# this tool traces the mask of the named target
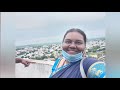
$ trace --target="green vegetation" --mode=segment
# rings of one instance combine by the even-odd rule
[[[55,58],[55,57],[52,53],[50,57],[51,58]]]

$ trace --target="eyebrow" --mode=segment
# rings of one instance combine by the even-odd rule
[[[65,39],[65,41],[69,41],[67,40],[73,41],[70,39]],[[83,42],[83,40],[75,40],[78,41]]]
[[[70,39],[64,39],[67,40],[72,40]]]

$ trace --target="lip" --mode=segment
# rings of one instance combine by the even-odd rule
[[[68,52],[67,50],[68,54],[73,54],[71,55],[76,54],[76,51],[69,50]]]

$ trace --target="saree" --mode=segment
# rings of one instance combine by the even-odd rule
[[[82,78],[80,70],[80,64],[81,60],[79,61],[70,63],[70,64],[65,67],[64,67],[57,71],[49,77],[52,78]],[[83,63],[83,67],[86,75],[88,74],[88,70],[90,66],[96,62],[98,62],[100,61],[94,58],[85,58]]]

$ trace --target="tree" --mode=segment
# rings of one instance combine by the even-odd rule
[[[21,58],[24,58],[24,56],[21,56]]]
[[[50,58],[55,58],[53,54],[51,54]]]
[[[93,46],[92,52],[96,52],[100,47],[101,46]]]
[[[41,60],[47,59],[47,56],[43,55],[42,57],[41,55]]]
[[[92,52],[92,49],[88,49],[88,52]]]
[[[31,59],[36,59],[33,57],[31,57]]]
[[[36,55],[32,54],[33,57]]]
[[[35,57],[36,60],[41,60],[41,57]]]

